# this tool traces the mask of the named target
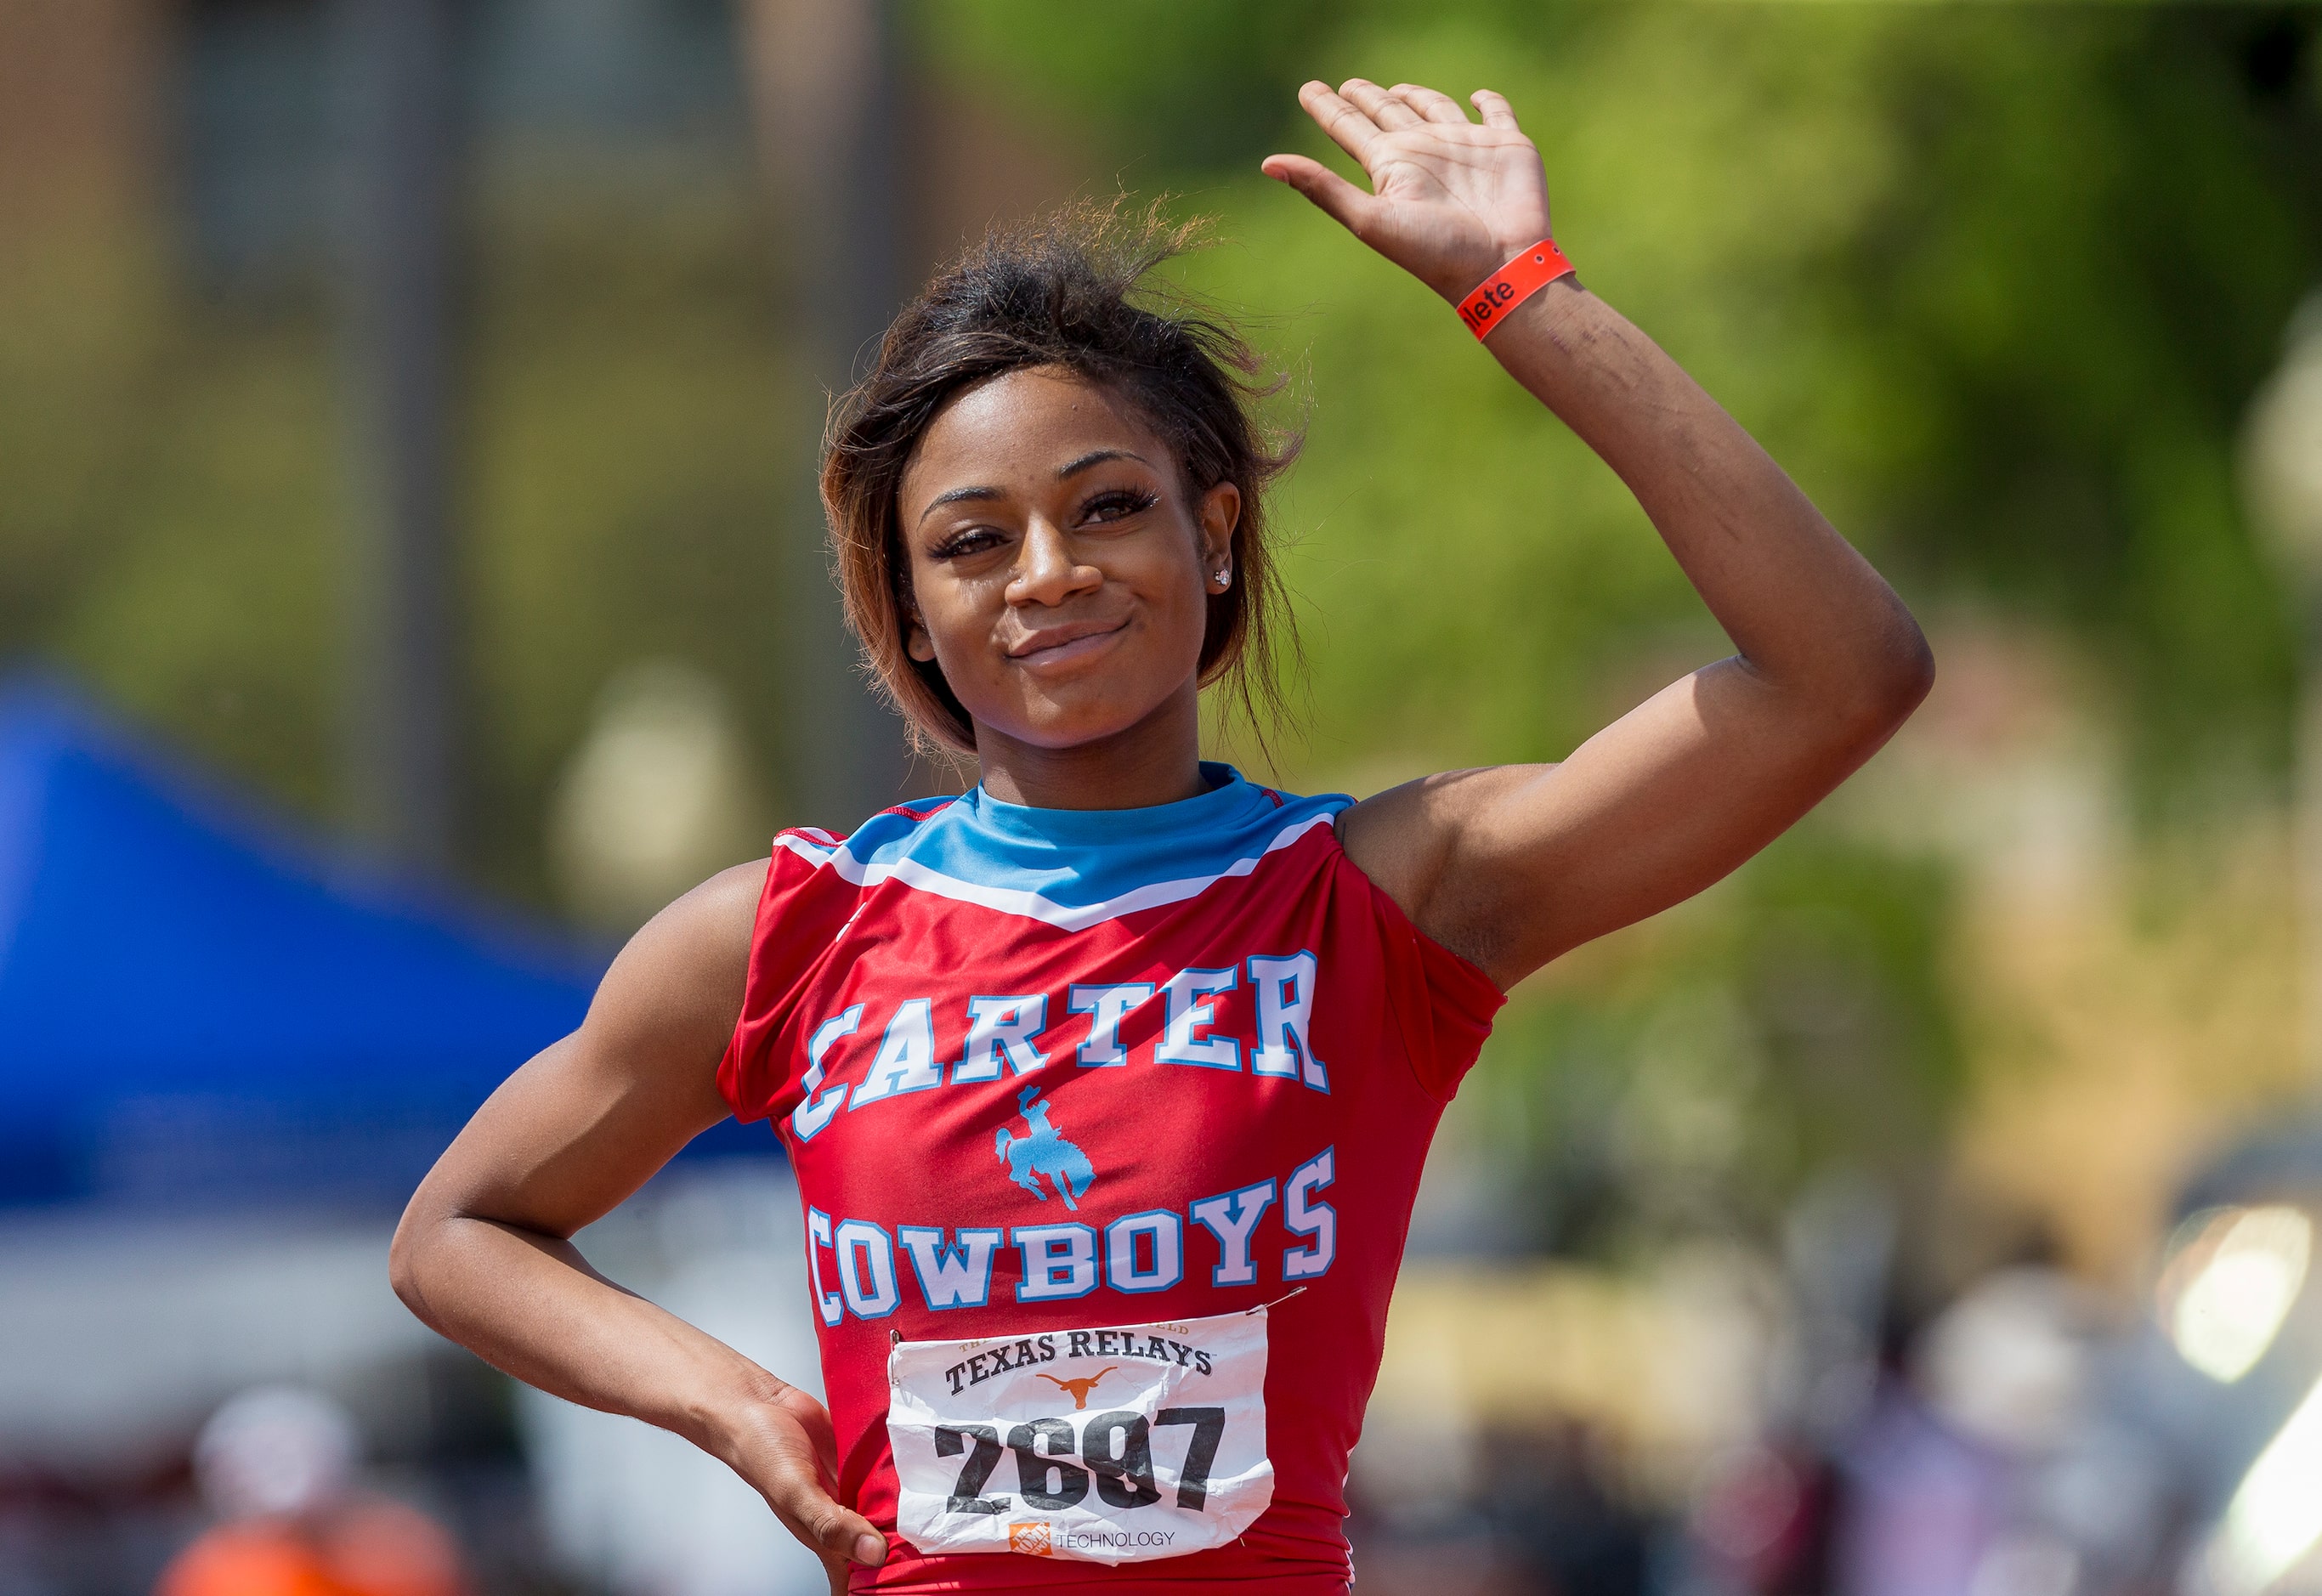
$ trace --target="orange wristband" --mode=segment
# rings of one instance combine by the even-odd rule
[[[1480,342],[1521,304],[1551,282],[1577,269],[1550,238],[1526,248],[1467,295],[1458,306],[1459,316]]]

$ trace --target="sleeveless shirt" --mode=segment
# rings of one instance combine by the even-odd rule
[[[1060,811],[1004,804],[978,790],[887,809],[846,838],[803,827],[777,837],[755,923],[743,1010],[718,1076],[738,1118],[772,1118],[797,1173],[842,1500],[890,1535],[888,1562],[854,1573],[855,1589],[1190,1591],[1259,1579],[1284,1591],[1343,1592],[1350,1580],[1343,1482],[1381,1355],[1385,1322],[1425,1153],[1442,1109],[1476,1057],[1503,997],[1481,971],[1429,939],[1343,853],[1333,825],[1348,797],[1291,798],[1204,763],[1210,790],[1181,802],[1134,810]],[[897,1343],[1015,1336],[1231,1314],[1269,1304],[1262,1394],[1272,1501],[1230,1544],[1111,1568],[1010,1552],[923,1554],[897,1534],[899,1482],[889,1436],[889,1354]]]

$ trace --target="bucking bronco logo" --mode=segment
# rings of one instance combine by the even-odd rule
[[[1089,1157],[1075,1145],[1061,1136],[1048,1118],[1048,1105],[1039,1099],[1040,1087],[1029,1086],[1019,1095],[1019,1110],[1029,1134],[1019,1138],[1004,1125],[996,1133],[996,1154],[1010,1168],[1012,1181],[1043,1201],[1047,1197],[1038,1177],[1047,1175],[1069,1210],[1077,1211],[1077,1198],[1085,1194],[1095,1177]]]

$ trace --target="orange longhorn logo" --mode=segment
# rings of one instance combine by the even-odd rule
[[[1038,1375],[1074,1397],[1074,1411],[1083,1410],[1088,1398],[1095,1386],[1105,1375],[1115,1371],[1118,1365],[1110,1365],[1094,1375],[1062,1381],[1043,1373]]]

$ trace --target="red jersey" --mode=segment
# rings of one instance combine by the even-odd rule
[[[1333,822],[1348,798],[1289,798],[1206,764],[1212,789],[1180,803],[1129,811],[1034,810],[974,793],[888,809],[846,839],[805,828],[778,837],[755,924],[744,1008],[718,1079],[738,1117],[772,1118],[798,1174],[842,1500],[890,1534],[889,1561],[855,1576],[857,1590],[1069,1589],[1175,1592],[1260,1578],[1299,1591],[1343,1592],[1351,1576],[1342,1527],[1346,1471],[1380,1358],[1385,1321],[1424,1156],[1441,1110],[1476,1055],[1503,996],[1478,970],[1428,939],[1342,853]]]

